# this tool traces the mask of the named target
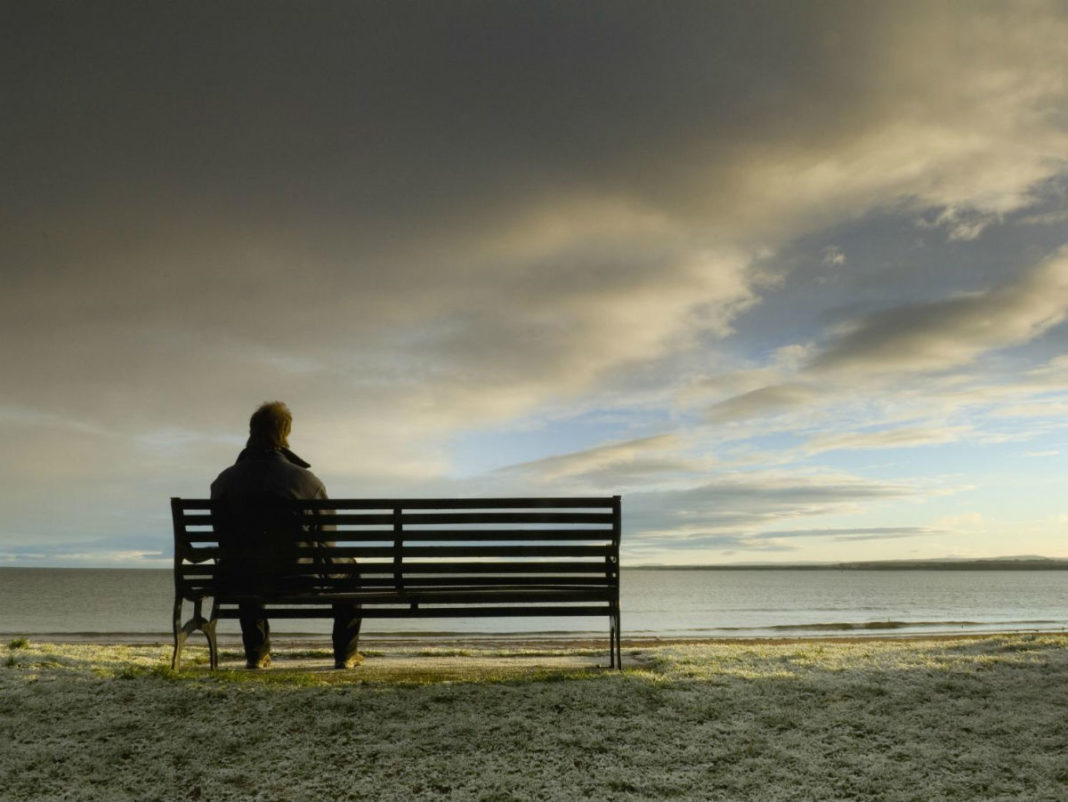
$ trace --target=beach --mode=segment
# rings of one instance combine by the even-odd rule
[[[170,644],[160,640],[13,638],[0,645],[0,794],[3,800],[74,799],[240,800],[245,799],[840,799],[1065,799],[1068,790],[1068,636],[1044,632],[961,637],[728,640],[624,640],[624,672],[607,670],[607,645],[598,641],[512,639],[442,642],[432,639],[367,639],[361,667],[335,671],[323,639],[279,639],[269,670],[246,671],[235,642],[223,643],[221,671],[209,672],[202,644],[188,645],[182,672],[169,671]]]

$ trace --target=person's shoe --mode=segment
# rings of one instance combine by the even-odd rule
[[[364,659],[362,655],[356,654],[343,661],[335,660],[335,669],[351,669],[361,664]]]
[[[260,669],[267,668],[271,663],[270,653],[261,657],[257,660],[247,660],[246,665],[248,669]]]

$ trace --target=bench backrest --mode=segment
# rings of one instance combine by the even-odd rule
[[[292,501],[293,513],[306,525],[292,534],[298,543],[287,569],[290,585],[312,592],[337,591],[358,587],[361,593],[399,593],[445,589],[502,587],[527,588],[614,588],[618,594],[621,523],[620,496],[585,498],[403,499],[341,499]],[[171,498],[174,527],[174,576],[177,595],[188,600],[220,592],[216,561],[224,552],[222,506],[210,500]]]

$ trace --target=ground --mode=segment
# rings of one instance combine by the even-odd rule
[[[606,649],[573,644],[469,645],[445,648],[369,644],[364,665],[350,671],[333,671],[328,649],[304,646],[278,649],[271,670],[245,671],[238,651],[226,650],[222,672],[207,671],[204,650],[189,649],[188,671],[170,672],[168,646],[10,641],[0,648],[0,799],[204,799],[828,799],[903,800],[977,799],[1068,800],[1068,635],[1014,634],[971,638],[627,643],[624,672],[605,670]]]

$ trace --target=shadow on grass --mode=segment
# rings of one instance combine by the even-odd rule
[[[167,660],[155,665],[131,664],[108,669],[115,678],[158,677],[173,681],[200,683],[311,687],[378,684],[417,686],[449,683],[555,682],[584,679],[619,673],[604,666],[603,652],[571,650],[421,648],[410,652],[361,651],[365,661],[351,669],[335,669],[330,649],[274,650],[270,667],[252,670],[244,667],[244,654],[237,650],[223,650],[220,654],[220,669],[210,671],[207,649],[186,649],[182,671],[171,671]]]

